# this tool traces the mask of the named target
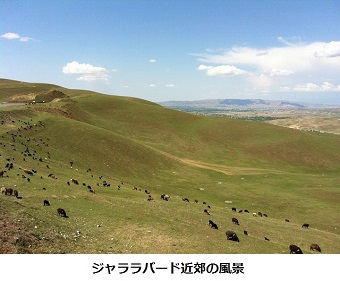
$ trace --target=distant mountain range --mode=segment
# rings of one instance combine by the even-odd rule
[[[340,107],[333,105],[327,105],[315,104],[301,103],[286,101],[263,100],[261,99],[205,99],[207,100],[187,101],[172,101],[160,102],[159,104],[165,107],[174,108],[183,108],[187,107],[194,108],[201,108],[224,109],[274,109],[272,108],[281,109],[300,109],[307,108],[305,109],[314,108],[329,108]]]

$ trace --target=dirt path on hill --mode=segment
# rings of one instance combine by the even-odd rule
[[[22,106],[26,104],[24,103],[0,103],[0,108],[7,107]]]
[[[282,174],[282,172],[278,170],[265,169],[253,168],[237,167],[233,166],[229,166],[218,164],[209,163],[190,159],[182,158],[179,157],[153,147],[148,147],[159,153],[169,158],[190,166],[198,168],[206,169],[216,171],[214,172],[219,172],[228,175],[249,175],[274,173],[275,174]]]

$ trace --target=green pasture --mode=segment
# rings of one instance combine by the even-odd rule
[[[8,162],[15,166],[0,179],[0,186],[19,190],[19,197],[0,195],[1,253],[263,253],[289,253],[289,244],[299,245],[304,253],[314,253],[308,249],[311,243],[319,244],[324,253],[340,253],[340,137],[335,135],[299,131],[262,123],[195,115],[167,109],[147,101],[127,97],[111,96],[86,91],[66,89],[55,85],[23,83],[1,79],[0,84],[0,100],[10,102],[16,99],[27,102],[38,94],[51,102],[0,108],[0,154],[0,170],[5,170]],[[240,243],[226,240],[225,230],[234,230],[240,238]],[[65,208],[68,218],[57,216],[56,208]],[[219,226],[218,230],[211,229],[207,223],[211,219]],[[24,168],[38,171],[32,177],[25,174]],[[54,99],[54,90],[60,91],[67,96]],[[268,217],[253,217],[252,212],[260,212],[268,214]],[[171,195],[169,202],[159,199],[162,193]],[[154,200],[148,202],[145,190],[149,190]],[[231,212],[232,206],[250,213]],[[72,178],[77,179],[80,184],[66,184]],[[231,223],[232,216],[238,218],[240,225]],[[52,206],[43,206],[43,199],[48,199]],[[310,223],[310,229],[301,228],[302,223]],[[211,206],[210,216],[202,211]],[[111,187],[103,187],[104,179]],[[87,186],[91,186],[95,193],[90,193]],[[183,201],[184,196],[189,199],[189,203]],[[243,234],[244,229],[248,231],[248,236]],[[29,176],[29,181],[21,175]]]

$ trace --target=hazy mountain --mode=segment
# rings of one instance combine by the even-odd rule
[[[230,109],[231,108],[257,109],[283,108],[299,108],[297,109],[306,108],[315,108],[336,107],[332,105],[325,105],[313,104],[301,103],[286,101],[265,100],[259,99],[205,99],[207,100],[187,101],[167,101],[159,103],[163,106],[173,108],[185,107],[202,108]]]

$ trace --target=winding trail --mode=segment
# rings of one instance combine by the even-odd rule
[[[274,174],[281,174],[285,173],[279,170],[269,169],[252,168],[240,167],[230,166],[218,164],[209,163],[190,159],[183,158],[173,155],[169,153],[153,147],[151,146],[147,146],[151,149],[169,158],[177,161],[192,167],[200,168],[222,173],[228,175],[244,175],[267,174],[269,173]]]

